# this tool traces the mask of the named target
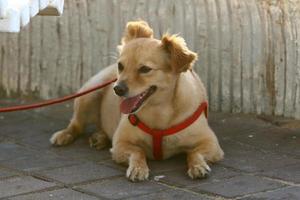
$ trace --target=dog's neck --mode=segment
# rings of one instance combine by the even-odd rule
[[[137,115],[142,121],[150,127],[156,129],[165,129],[170,127],[181,122],[185,119],[192,115],[201,103],[206,100],[205,90],[199,78],[192,71],[188,71],[178,75],[176,80],[174,83],[174,87],[167,91],[162,92],[158,98],[163,100],[156,104],[151,104],[147,105],[140,110]]]

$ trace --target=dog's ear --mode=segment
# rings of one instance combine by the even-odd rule
[[[132,21],[127,23],[125,30],[124,35],[121,42],[122,44],[123,45],[132,40],[136,38],[152,38],[153,36],[153,31],[149,26],[147,22],[141,20],[139,21]]]
[[[177,35],[172,35],[166,34],[162,37],[162,41],[161,39],[163,49],[169,54],[170,58],[170,64],[172,68],[172,70],[178,73],[186,71],[191,68],[193,64],[197,59],[197,54],[188,49],[184,39],[181,37]]]

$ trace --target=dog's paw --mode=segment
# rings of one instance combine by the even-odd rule
[[[136,166],[129,166],[126,173],[126,177],[130,180],[134,182],[135,181],[143,181],[148,179],[149,175],[149,168],[146,166],[142,166],[138,165]]]
[[[188,172],[189,177],[191,177],[193,179],[206,177],[209,173],[211,170],[209,166],[204,162],[205,163],[201,164],[194,165],[189,168],[187,174]]]
[[[98,150],[100,150],[108,146],[109,144],[109,140],[106,135],[102,133],[97,132],[93,134],[92,135],[89,139],[89,141],[90,147],[95,148]]]
[[[61,146],[69,144],[74,141],[74,137],[72,135],[68,133],[63,130],[61,131],[57,131],[59,132],[54,133],[50,139],[51,144],[58,146]]]

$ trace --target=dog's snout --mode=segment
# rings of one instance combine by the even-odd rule
[[[119,96],[124,96],[126,95],[128,91],[128,87],[127,86],[124,82],[121,82],[117,84],[114,88],[115,93]]]

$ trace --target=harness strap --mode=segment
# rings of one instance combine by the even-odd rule
[[[181,131],[189,126],[199,118],[203,112],[203,110],[206,117],[207,119],[208,115],[208,103],[206,102],[202,102],[196,111],[192,115],[182,122],[176,125],[164,130],[161,130],[153,129],[149,127],[141,121],[139,119],[135,114],[132,114],[128,115],[128,119],[130,123],[134,126],[136,126],[142,130],[144,132],[152,136],[152,141],[153,155],[156,160],[160,160],[163,158],[162,151],[162,145],[163,137],[166,136],[174,134]]]

